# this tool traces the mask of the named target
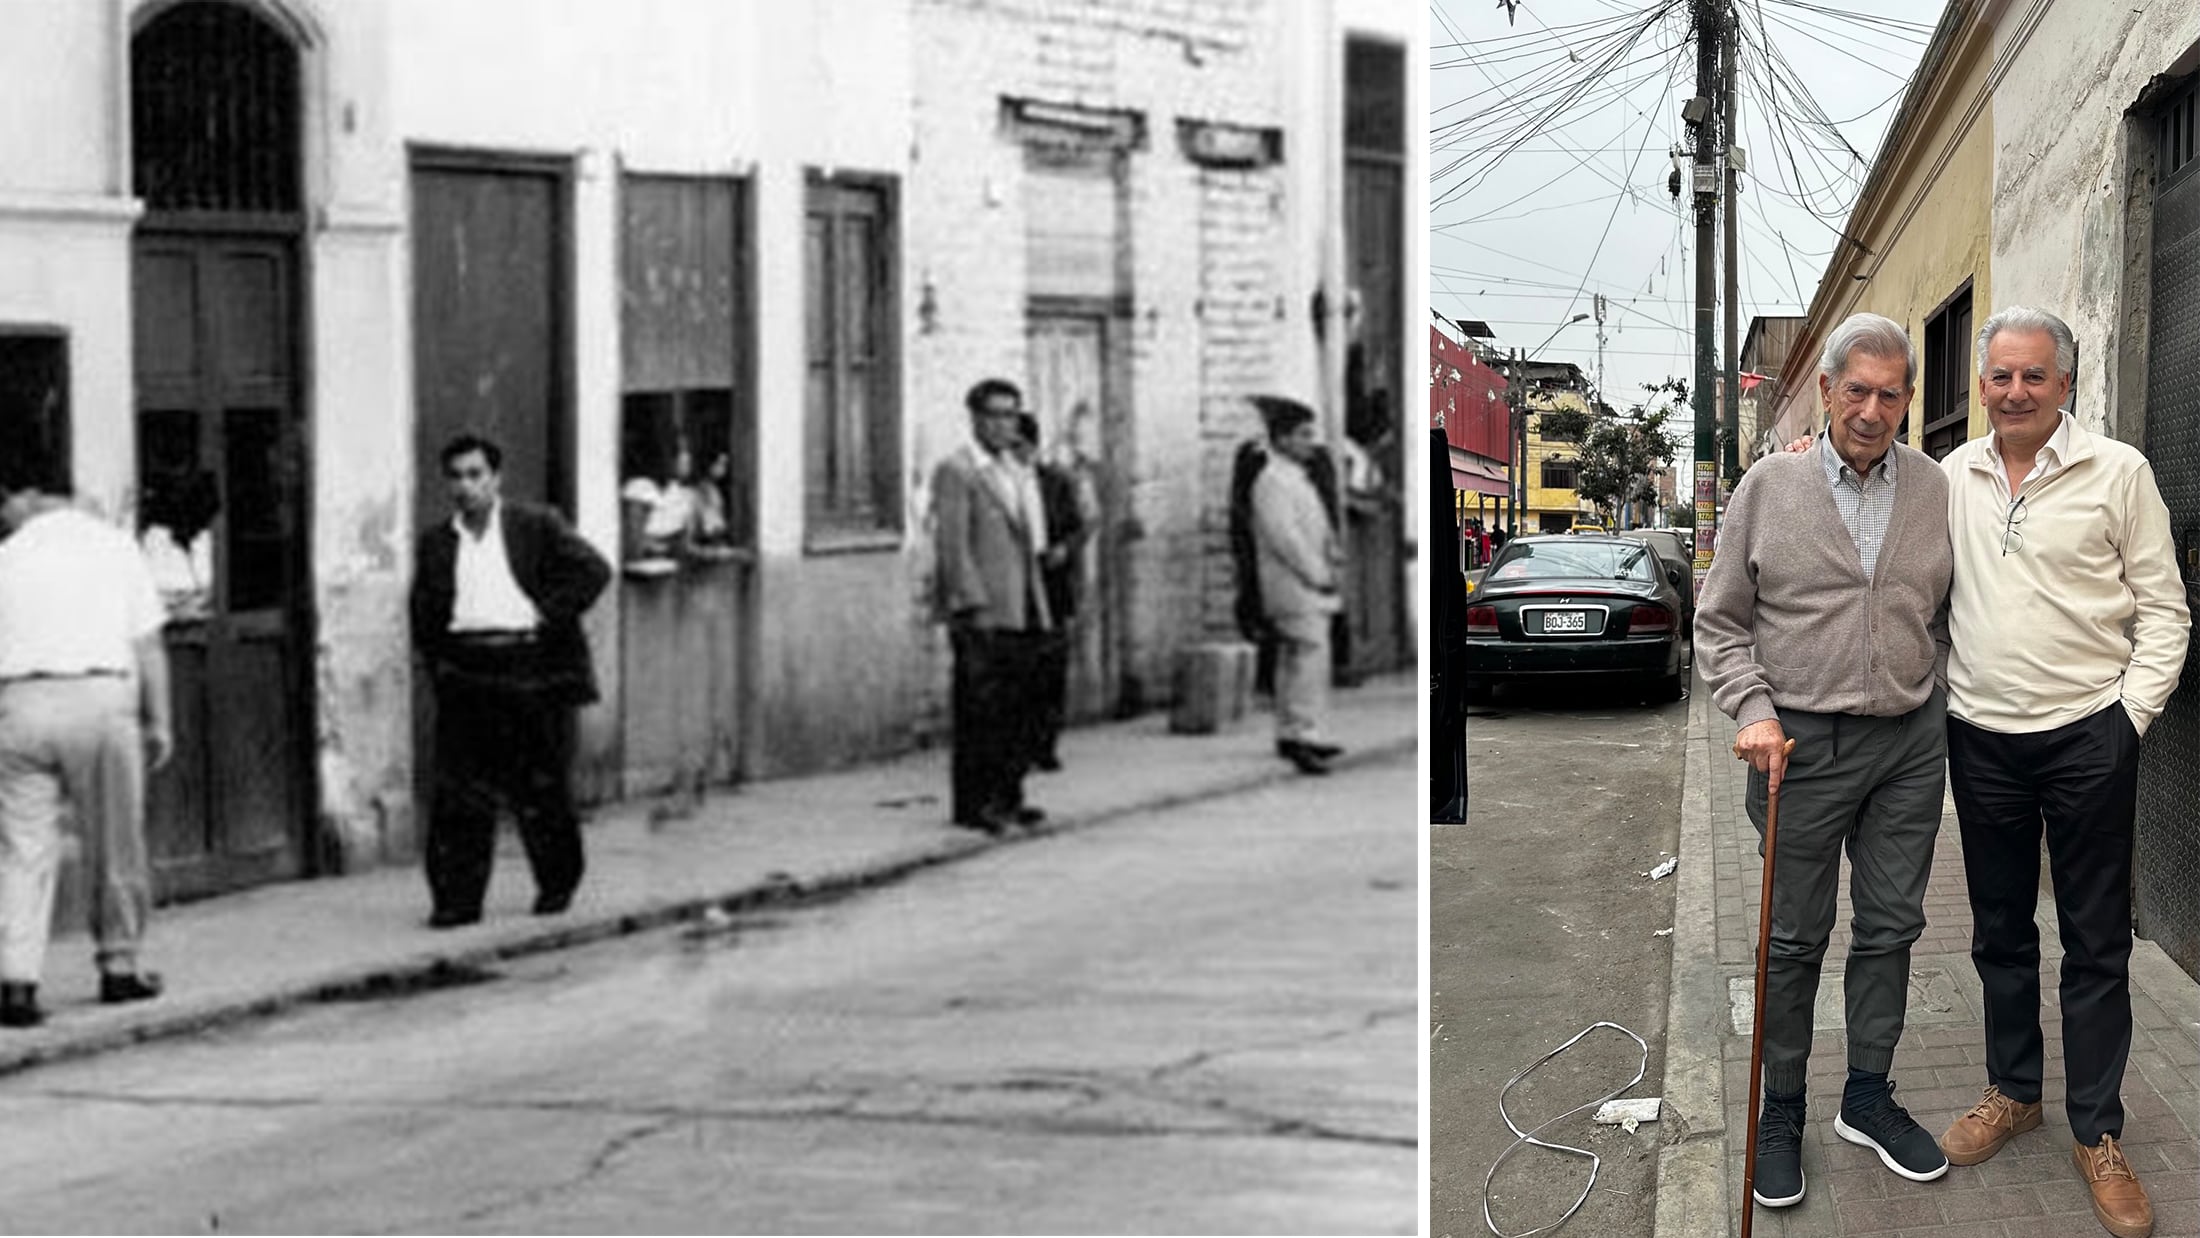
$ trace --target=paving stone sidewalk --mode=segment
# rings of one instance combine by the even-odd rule
[[[1829,946],[1815,1015],[1804,1160],[1809,1197],[1792,1210],[1758,1210],[1753,1231],[1768,1238],[1893,1234],[1940,1238],[2081,1238],[2102,1233],[2070,1158],[2072,1141],[2063,1108],[2062,1040],[2057,992],[2061,950],[2044,861],[2041,904],[2043,1025],[2047,1055],[2044,1123],[1981,1166],[1955,1167],[1935,1183],[1912,1183],[1885,1170],[1873,1152],[1841,1141],[1831,1130],[1846,1070],[1841,973],[1848,946],[1848,864],[1843,862],[1841,912]],[[1707,751],[1688,768],[1703,775],[1709,842],[1715,915],[1715,975],[1699,968],[1686,982],[1715,985],[1723,1013],[1716,1030],[1724,1126],[1726,1233],[1739,1233],[1747,1117],[1750,1006],[1761,886],[1757,836],[1744,811],[1746,766],[1730,755],[1736,726],[1710,704],[1699,682],[1691,741]],[[2140,941],[2133,962],[2134,1038],[2124,1089],[2126,1151],[2155,1203],[2157,1238],[2200,1237],[2200,986],[2150,942]],[[1984,1084],[1982,990],[1969,956],[1971,925],[1957,821],[1946,802],[1926,899],[1927,929],[1913,950],[1909,1012],[1892,1071],[1899,1101],[1935,1135],[1976,1102]],[[1700,864],[1708,857],[1690,853],[1684,827],[1682,864]],[[1659,1238],[1681,1238],[1682,1229],[1661,1223]]]
[[[1032,837],[992,839],[946,824],[947,751],[938,749],[847,770],[716,790],[696,805],[668,814],[667,805],[633,801],[597,809],[587,830],[589,873],[570,913],[545,919],[526,914],[533,890],[510,830],[506,829],[482,924],[445,933],[426,928],[427,894],[417,863],[386,866],[355,875],[287,882],[155,911],[145,961],[168,978],[168,992],[156,1001],[113,1007],[97,1004],[90,943],[78,932],[54,940],[40,994],[51,1015],[43,1028],[0,1032],[0,1075],[57,1058],[80,1056],[275,1012],[298,1003],[461,981],[508,957],[570,946],[692,919],[715,907],[731,910],[845,893]],[[1062,738],[1065,772],[1033,778],[1028,789],[1052,814],[1043,835],[1303,777],[1273,754],[1269,714],[1258,711],[1212,735],[1172,735],[1165,713],[1075,729]],[[1417,683],[1403,674],[1380,677],[1333,698],[1332,736],[1349,750],[1341,765],[1405,761],[1408,778],[1418,722]]]

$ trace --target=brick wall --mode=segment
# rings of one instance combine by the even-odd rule
[[[1242,395],[1274,388],[1279,299],[1286,247],[1284,179],[1275,172],[1215,171],[1194,166],[1177,147],[1179,118],[1262,126],[1277,125],[1276,0],[918,0],[914,11],[916,151],[909,189],[905,269],[914,287],[933,286],[937,325],[910,337],[912,500],[928,510],[930,468],[965,439],[960,393],[987,372],[1024,377],[1026,263],[1021,148],[999,123],[1002,95],[1141,114],[1146,140],[1125,159],[1122,186],[1130,311],[1119,389],[1131,412],[1113,453],[1126,462],[1127,520],[1134,532],[1125,561],[1126,676],[1147,705],[1166,698],[1174,652],[1203,632],[1230,628],[1226,514],[1229,453],[1259,426]]]

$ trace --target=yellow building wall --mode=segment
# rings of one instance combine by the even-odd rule
[[[1542,514],[1566,514],[1577,526],[1593,518],[1584,514],[1582,500],[1574,488],[1546,487],[1541,484],[1543,461],[1553,457],[1572,459],[1578,456],[1580,444],[1566,441],[1547,441],[1541,436],[1541,416],[1532,416],[1528,428],[1528,519],[1521,532],[1535,532]],[[1580,393],[1569,391],[1531,394],[1528,405],[1533,413],[1562,410],[1587,411],[1587,402]]]
[[[1921,446],[1925,437],[1925,376],[1927,369],[1925,323],[1967,280],[1971,281],[1971,331],[1993,311],[1993,107],[1987,93],[1987,77],[1993,67],[1993,39],[1983,26],[1975,26],[1940,73],[1946,86],[1933,99],[1919,140],[1910,145],[1898,178],[1859,238],[1882,257],[1863,266],[1869,278],[1850,281],[1856,292],[1851,306],[1828,324],[1862,309],[1902,322],[1919,352],[1915,394],[1910,401],[1910,446]],[[1978,365],[1971,360],[1971,340],[1958,342],[1956,362],[1971,414],[1965,439],[1987,434],[1987,411],[1978,399]],[[1810,397],[1817,401],[1817,380],[1812,379]]]
[[[1990,274],[1994,145],[1991,102],[1986,93],[1992,58],[1991,31],[1974,25],[1943,67],[1922,128],[1902,153],[1903,165],[1867,219],[1851,218],[1848,228],[1879,258],[1866,257],[1851,271],[1828,274],[1849,284],[1848,295],[1834,299],[1834,309],[1812,324],[1808,378],[1800,396],[1824,418],[1814,362],[1832,327],[1853,312],[1880,313],[1904,325],[1918,349],[1917,389],[1911,405],[1908,442],[1918,447],[1923,439],[1927,319],[1970,280],[1973,331],[1994,309]],[[1970,339],[1957,346],[1969,407],[1968,438],[1982,437],[1988,426],[1977,392]]]

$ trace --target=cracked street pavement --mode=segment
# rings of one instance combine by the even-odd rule
[[[1413,1232],[1417,1222],[1417,844],[1409,802],[1415,762],[1409,752],[1370,765],[1006,847],[832,904],[771,912],[521,960],[437,992],[308,1008],[265,1023],[0,1078],[0,1227],[13,1232]],[[507,859],[497,880],[524,880]]]

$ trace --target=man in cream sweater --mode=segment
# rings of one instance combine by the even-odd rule
[[[1815,999],[1837,909],[1842,852],[1852,858],[1852,932],[1845,977],[1848,1073],[1834,1127],[1840,1138],[1871,1148],[1890,1171],[1915,1182],[1938,1179],[1949,1165],[1937,1144],[1894,1099],[1888,1072],[1905,1024],[1911,949],[1925,925],[1923,906],[1945,786],[1945,695],[1935,681],[1942,641],[1940,619],[1951,582],[1947,480],[1929,457],[1895,440],[1914,388],[1916,353],[1901,325],[1875,314],[1857,314],[1833,329],[1821,358],[1819,384],[1829,415],[1828,431],[1803,452],[1758,460],[1733,492],[1717,558],[1698,602],[1695,655],[1716,704],[1740,724],[1735,751],[1752,763],[1746,806],[1761,832],[1770,788],[1782,789],[1764,1006],[1764,1101],[1754,1193],[1757,1204],[1783,1208],[1805,1197],[1801,1150]]]
[[[1994,433],[1959,447],[1946,459],[1955,578],[1951,594],[1948,753],[1974,921],[1973,959],[1985,989],[1987,1086],[1981,1103],[1947,1130],[1941,1145],[1956,1165],[1978,1164],[2042,1121],[2043,1058],[2036,903],[2043,823],[2064,947],[2060,988],[2073,1158],[2092,1193],[2097,1220],[2119,1238],[2141,1238],[2152,1231],[2150,1202],[2119,1146],[2125,1116],[2119,1096],[2133,1030],[2127,967],[2132,949],[2131,879],[2140,739],[2177,686],[2187,651],[2189,615],[2166,507],[2145,457],[2127,444],[2088,432],[2061,409],[2074,377],[2075,343],[2068,325],[2041,310],[2012,306],[1988,318],[1977,336],[1980,390]]]

